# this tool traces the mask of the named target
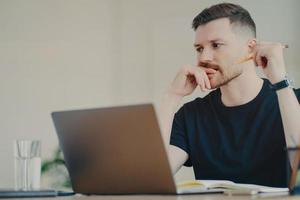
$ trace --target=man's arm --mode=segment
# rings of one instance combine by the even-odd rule
[[[168,92],[164,96],[161,103],[160,115],[161,119],[161,125],[162,135],[167,152],[172,171],[174,175],[186,161],[188,158],[188,154],[183,150],[175,146],[169,144],[170,142],[170,137],[173,119],[178,106],[182,97]]]
[[[286,141],[288,147],[294,147],[300,145],[300,125],[299,121],[300,117],[300,106],[296,96],[292,88],[285,88],[277,91],[279,105]],[[271,83],[274,84],[284,79],[286,75],[286,71],[285,66],[283,55],[283,45],[279,43],[261,42],[256,45],[254,49],[255,57],[254,55],[254,60],[257,66],[261,66],[264,73]]]
[[[292,147],[299,146],[300,138],[300,121],[299,123],[300,115],[300,106],[297,98],[292,88],[285,88],[283,89],[277,91],[277,92],[280,110],[282,120],[285,134],[286,142],[288,147]]]
[[[167,152],[172,171],[174,175],[188,159],[188,155],[185,151],[180,148],[170,144],[170,139],[173,120],[179,104],[183,97],[188,95],[192,93],[199,84],[201,90],[205,91],[210,88],[210,83],[206,73],[208,71],[211,73],[216,71],[212,69],[206,69],[201,67],[189,66],[183,66],[180,70],[171,85],[163,97],[160,107],[160,114],[159,112],[162,135]]]

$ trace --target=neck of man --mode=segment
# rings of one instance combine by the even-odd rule
[[[247,103],[254,99],[259,93],[262,88],[263,82],[263,81],[256,73],[255,68],[253,64],[251,64],[246,65],[242,74],[228,82],[227,84],[220,87],[221,93],[221,99],[224,105],[229,107],[242,105]]]

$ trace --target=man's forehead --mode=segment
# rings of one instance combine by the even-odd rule
[[[215,40],[226,40],[230,37],[231,37],[233,33],[229,18],[221,18],[209,22],[203,25],[201,25],[196,29],[195,36],[195,44],[200,44]]]

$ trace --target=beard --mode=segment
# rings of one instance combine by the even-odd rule
[[[211,89],[216,89],[227,84],[234,79],[238,77],[243,73],[242,68],[240,68],[233,66],[228,66],[224,67],[216,64],[206,63],[200,63],[200,66],[207,68],[211,68],[217,71],[216,73],[212,74],[207,74],[211,85]]]

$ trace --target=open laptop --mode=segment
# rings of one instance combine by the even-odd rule
[[[52,116],[66,164],[71,180],[74,192],[86,194],[176,194],[185,192],[177,189],[173,177],[164,146],[154,108],[151,104],[146,104],[142,105],[138,105],[91,109],[53,112]],[[198,190],[197,193],[211,193],[222,192],[221,190]]]

